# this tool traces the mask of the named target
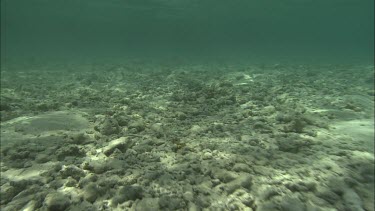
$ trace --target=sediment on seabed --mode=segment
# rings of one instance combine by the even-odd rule
[[[129,63],[120,65],[76,66],[65,71],[64,67],[15,71],[2,68],[1,77],[1,210],[218,210],[374,210],[374,71],[373,66],[347,65],[244,65],[240,66],[222,65],[150,65]]]

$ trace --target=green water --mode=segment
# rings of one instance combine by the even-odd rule
[[[133,58],[152,59],[179,58],[203,61],[214,60],[240,60],[275,63],[279,62],[326,63],[373,63],[374,31],[374,0],[237,0],[233,1],[225,0],[109,0],[105,1],[93,0],[1,0],[1,58],[3,64],[22,63],[66,62],[95,61],[99,59],[116,59]]]

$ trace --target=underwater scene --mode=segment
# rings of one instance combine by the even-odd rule
[[[1,0],[1,75],[0,112],[1,134],[0,161],[1,171],[0,210],[5,211],[93,211],[97,210],[164,211],[374,211],[374,0]]]

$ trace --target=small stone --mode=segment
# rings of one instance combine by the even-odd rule
[[[188,211],[197,211],[201,210],[195,203],[191,202],[189,202],[188,205]]]
[[[270,115],[274,113],[276,112],[274,111],[276,111],[274,106],[270,105],[271,106],[267,106],[263,108],[263,112]]]
[[[233,166],[232,170],[238,172],[245,172],[249,173],[251,171],[248,165],[244,163],[237,163]]]
[[[35,159],[35,162],[38,163],[45,163],[49,161],[51,159],[48,155],[44,154],[38,154]]]
[[[51,193],[46,196],[44,202],[44,204],[47,208],[47,210],[52,211],[62,211],[66,210],[69,207],[70,203],[70,199],[66,196],[61,193],[57,193]]]
[[[150,211],[159,210],[159,199],[157,198],[144,198],[136,204],[135,210]]]
[[[88,143],[90,141],[89,136],[82,132],[78,133],[75,133],[70,136],[70,138],[69,142],[75,144],[80,145]]]
[[[142,187],[135,185],[130,185],[122,187],[118,190],[117,194],[113,199],[113,204],[115,205],[120,204],[126,201],[131,200],[135,201],[137,199],[142,199],[143,195],[143,191]]]
[[[144,130],[145,130],[146,126],[145,122],[144,121],[140,119],[141,120],[137,120],[130,123],[128,127],[129,129],[133,129],[138,133]]]
[[[72,187],[76,186],[77,182],[76,180],[71,177],[69,177],[65,183],[64,185],[67,187]]]
[[[84,150],[79,147],[76,145],[69,145],[61,148],[56,152],[57,158],[60,161],[64,160],[67,156],[71,156],[78,157],[84,156],[85,154]]]
[[[226,188],[228,193],[232,193],[238,189],[243,188],[249,190],[251,189],[252,184],[252,180],[251,176],[247,175],[241,175],[236,179],[232,181],[227,184],[227,188]]]
[[[68,178],[69,176],[77,180],[81,179],[80,178],[85,176],[85,175],[84,171],[76,166],[72,165],[68,165],[70,166],[63,166],[63,167],[60,171],[62,178]]]
[[[162,210],[178,210],[184,208],[186,206],[184,201],[180,198],[168,196],[162,196],[159,200],[159,205]]]
[[[151,126],[151,130],[157,134],[164,134],[164,130],[162,126],[162,123],[156,123],[152,125]]]
[[[115,150],[116,149],[117,149],[124,153],[130,148],[134,145],[134,142],[128,138],[122,137],[121,138],[113,140],[110,142],[109,142],[107,146],[103,148],[103,152],[106,156],[110,156]]]
[[[225,183],[227,183],[236,179],[236,175],[232,172],[220,169],[215,172],[214,173],[216,177],[216,178],[221,179],[219,180]]]
[[[260,195],[259,193],[260,199],[264,200],[268,200],[275,196],[280,195],[280,190],[276,188],[269,186],[271,187],[266,187],[265,189],[261,190]]]
[[[287,183],[286,186],[288,189],[294,192],[299,192],[314,191],[316,188],[316,184],[315,182],[311,182],[299,181],[301,182],[293,183]]]
[[[194,197],[194,194],[192,192],[188,191],[187,191],[183,194],[183,198],[187,201],[193,201]]]
[[[210,152],[206,152],[204,153],[202,158],[205,160],[212,159],[212,153]]]
[[[303,202],[301,202],[298,198],[289,196],[285,196],[287,197],[283,197],[283,200],[281,200],[281,210],[284,211],[298,211],[305,210],[305,206]]]
[[[91,183],[92,182],[96,182],[98,180],[98,176],[95,174],[91,174],[93,173],[86,175],[85,177],[80,180],[79,179],[79,184],[78,184],[80,188],[84,187]]]
[[[205,128],[198,125],[193,125],[190,129],[190,133],[193,134],[197,134],[202,132],[206,130]]]
[[[129,122],[129,117],[126,116],[126,114],[122,114],[120,115],[116,115],[115,117],[119,125],[119,126],[124,127],[122,126],[127,126]]]
[[[95,127],[100,133],[104,135],[108,135],[117,134],[120,130],[120,128],[116,119],[109,117],[108,117],[104,119],[99,125]]]
[[[83,196],[85,200],[91,203],[94,203],[96,200],[98,196],[100,191],[96,183],[92,183],[88,184],[84,189],[84,193]]]

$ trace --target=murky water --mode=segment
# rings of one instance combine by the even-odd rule
[[[1,26],[2,62],[24,62],[34,63],[58,61],[93,61],[118,58],[179,59],[193,59],[201,61],[216,60],[241,60],[271,63],[285,62],[334,63],[372,63],[373,58],[374,16],[374,0],[332,0],[328,1],[318,0],[284,0],[280,1],[272,0],[260,1],[238,0],[234,1],[220,0],[177,0],[173,1],[161,0],[111,0],[107,1],[91,0],[58,0],[54,1],[40,0],[6,0],[1,2]]]

